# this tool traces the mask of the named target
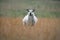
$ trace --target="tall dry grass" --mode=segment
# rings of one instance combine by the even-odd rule
[[[5,17],[0,17],[0,40],[60,40],[59,36],[60,38],[60,19],[58,18],[40,18],[38,19],[38,23],[34,26],[30,27],[32,26],[23,26],[22,23],[22,18],[5,18],[7,17],[3,18]]]

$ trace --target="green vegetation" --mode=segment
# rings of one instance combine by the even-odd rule
[[[48,1],[50,0],[43,1],[45,0],[9,0],[3,1],[5,0],[0,0],[0,17],[22,17],[27,14],[26,9],[30,8],[34,8],[35,10],[35,12],[36,16],[41,17],[56,18],[56,17],[59,18],[60,16],[60,1],[53,1],[55,0],[51,1],[53,0]]]

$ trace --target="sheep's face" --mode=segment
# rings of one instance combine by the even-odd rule
[[[35,15],[34,12],[36,10],[32,9],[27,9],[29,17],[30,16],[34,16]]]

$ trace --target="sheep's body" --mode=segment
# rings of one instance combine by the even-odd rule
[[[29,11],[27,15],[23,18],[23,25],[32,25],[36,24],[38,20],[34,13],[31,11]],[[29,13],[30,12],[32,13]]]

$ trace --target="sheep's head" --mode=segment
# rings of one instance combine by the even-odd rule
[[[34,12],[36,10],[32,9],[27,9],[29,17],[30,16],[34,15],[33,16],[35,15]]]

